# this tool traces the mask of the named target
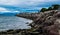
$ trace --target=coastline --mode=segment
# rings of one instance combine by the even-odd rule
[[[0,34],[7,34],[7,35],[10,35],[10,34],[13,35],[16,34],[16,35],[51,35],[54,34],[54,35],[59,35],[59,31],[60,29],[59,29],[59,26],[60,26],[60,21],[59,20],[60,20],[60,11],[57,10],[51,10],[51,11],[41,12],[41,13],[39,13],[39,16],[36,18],[33,17],[33,22],[29,24],[31,26],[31,29],[17,29],[17,30],[9,30],[4,32],[0,32]],[[23,17],[25,16],[26,19],[26,16],[24,15]],[[28,16],[30,16],[28,15]],[[36,16],[35,16],[36,17]],[[29,17],[28,17],[29,18]],[[32,17],[31,17],[32,18]],[[59,20],[58,20],[59,19]],[[52,31],[52,32],[51,32]]]
[[[21,14],[17,14],[16,16],[28,19],[33,20],[38,18],[40,13],[19,13]]]

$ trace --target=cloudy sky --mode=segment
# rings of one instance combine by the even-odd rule
[[[52,5],[53,4],[60,4],[60,0],[0,0],[0,12],[11,12],[9,11],[13,12],[12,11],[16,12],[21,11],[26,11],[33,10],[34,11],[35,10],[36,11],[42,8],[42,7],[46,7],[46,8]]]

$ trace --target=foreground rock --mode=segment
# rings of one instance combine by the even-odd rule
[[[4,32],[0,32],[1,35],[5,35],[6,34],[6,35],[60,35],[60,11],[57,10],[51,10],[51,11],[41,12],[41,13],[37,14],[38,17],[37,18],[34,18],[34,17],[30,16],[28,18],[30,17],[30,18],[34,18],[34,19],[33,19],[34,21],[32,23],[30,23],[31,29],[23,29],[22,31],[20,28],[19,30],[9,30]],[[26,16],[25,16],[26,19]],[[22,16],[23,17],[23,16]],[[36,16],[35,16],[36,17]]]
[[[31,26],[32,27],[36,29],[33,31],[38,31],[38,32],[44,35],[60,35],[60,30],[59,32],[60,28],[60,11],[54,10],[50,11],[49,11],[42,13],[42,16],[40,13],[40,17],[37,18],[34,22],[30,24]]]

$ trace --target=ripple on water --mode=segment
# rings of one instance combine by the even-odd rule
[[[0,31],[12,29],[27,29],[32,27],[26,25],[29,25],[25,23],[29,22],[29,23],[33,21],[31,20],[19,17],[13,16],[1,16],[0,19]]]

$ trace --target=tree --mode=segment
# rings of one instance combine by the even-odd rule
[[[53,7],[50,7],[49,6],[48,11],[53,9],[51,8]]]
[[[53,7],[53,10],[57,10],[60,6],[60,5],[56,4],[51,6]]]
[[[56,10],[60,8],[60,5],[59,4],[55,4],[53,5],[47,9],[45,8],[43,8],[38,12],[42,12],[52,10]]]
[[[42,8],[40,12],[43,12],[48,10],[46,8]]]

